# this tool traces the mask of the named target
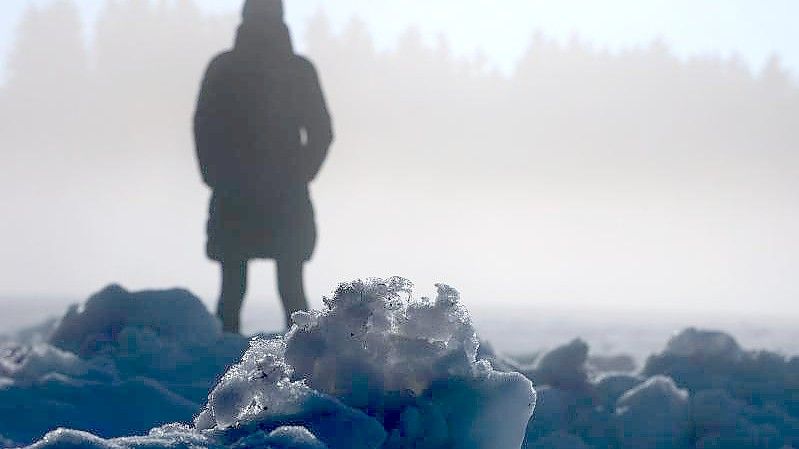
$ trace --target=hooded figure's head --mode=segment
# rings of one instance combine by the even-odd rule
[[[284,10],[282,0],[245,0],[242,12],[242,22],[239,28],[236,43],[236,49],[247,54],[260,55],[271,57],[285,56],[294,54],[289,31],[283,20]]]
[[[246,0],[242,12],[242,19],[243,23],[252,22],[268,23],[279,22],[283,22],[284,12],[283,4],[282,0]]]

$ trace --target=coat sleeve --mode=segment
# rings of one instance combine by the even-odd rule
[[[334,139],[331,119],[317,73],[312,63],[304,58],[300,58],[302,83],[301,90],[300,123],[305,132],[305,141],[302,147],[301,164],[307,181],[312,181],[320,170],[327,156],[329,148]]]
[[[222,68],[225,55],[220,55],[211,61],[204,76],[198,98],[194,119],[194,132],[196,153],[203,180],[207,185],[213,188],[217,187],[222,176],[220,172],[223,170],[222,157],[229,140],[227,135],[229,128],[226,124],[227,117],[225,111],[227,103]]]

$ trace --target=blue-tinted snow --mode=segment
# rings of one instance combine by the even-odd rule
[[[600,372],[587,344],[579,339],[528,360],[511,360],[478,343],[470,319],[455,291],[442,285],[435,299],[414,299],[407,281],[392,279],[343,284],[322,311],[296,314],[296,327],[283,337],[246,339],[221,333],[217,322],[195,297],[184,291],[130,293],[117,286],[107,288],[57,321],[0,346],[0,447],[77,448],[496,448],[767,449],[799,448],[799,360],[764,351],[748,351],[725,333],[691,329],[674,336],[660,353],[650,356],[640,372],[629,372],[626,361],[601,361],[624,372]],[[537,398],[528,379],[536,385]],[[534,416],[527,420],[535,402]]]

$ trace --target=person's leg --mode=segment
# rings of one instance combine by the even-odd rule
[[[297,311],[308,310],[308,305],[304,290],[303,281],[303,262],[299,260],[281,260],[276,260],[278,283],[278,287],[284,309],[285,317],[285,322],[287,329],[291,324],[291,315]]]
[[[240,313],[247,286],[247,266],[248,264],[246,260],[229,260],[221,262],[222,280],[222,284],[221,293],[217,309],[217,315],[221,321],[225,332],[239,333],[240,329]]]

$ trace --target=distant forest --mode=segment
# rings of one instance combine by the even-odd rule
[[[443,39],[437,47],[425,46],[418,34],[409,29],[393,51],[376,52],[366,26],[354,20],[344,32],[335,35],[321,14],[309,25],[306,39],[309,56],[317,63],[338,128],[337,157],[355,172],[380,166],[382,170],[464,170],[463,175],[485,175],[487,171],[525,170],[562,152],[582,157],[671,164],[685,152],[700,151],[710,158],[737,158],[745,151],[766,152],[778,164],[799,141],[799,92],[776,58],[757,76],[739,60],[704,57],[682,62],[660,43],[612,54],[579,41],[563,44],[532,35],[527,53],[509,77],[487,70],[481,62],[453,57]],[[191,0],[155,3],[139,0],[108,1],[94,29],[95,39],[86,47],[78,11],[72,2],[61,0],[44,7],[30,7],[20,25],[0,108],[4,140],[35,152],[56,146],[71,159],[84,156],[115,159],[121,154],[108,146],[137,148],[137,158],[151,152],[166,161],[176,157],[182,161],[190,146],[188,131],[199,79],[210,57],[231,45],[238,17],[203,15]]]
[[[317,66],[335,122],[337,140],[315,188],[324,238],[343,239],[354,215],[381,223],[382,230],[363,233],[365,239],[409,227],[427,244],[438,241],[452,251],[459,247],[445,229],[452,220],[472,222],[467,235],[521,232],[562,199],[619,205],[644,195],[657,201],[709,204],[733,191],[736,203],[755,207],[765,198],[787,198],[792,205],[799,187],[799,90],[776,58],[759,74],[737,59],[704,56],[684,61],[659,42],[611,53],[578,40],[563,44],[540,35],[530,36],[529,49],[510,75],[494,72],[481,60],[453,56],[445,40],[431,46],[410,29],[391,51],[376,51],[367,26],[355,20],[341,32],[334,32],[322,12],[311,20],[304,40],[308,54]],[[84,246],[70,247],[64,236],[110,242],[124,237],[151,242],[150,253],[160,245],[179,252],[191,247],[193,258],[202,259],[202,227],[206,204],[193,152],[191,120],[200,78],[211,56],[232,46],[238,16],[205,15],[189,0],[158,2],[124,0],[108,2],[95,25],[92,42],[85,44],[78,9],[68,0],[28,9],[19,27],[6,84],[0,90],[0,163],[5,169],[0,185],[17,214],[3,231],[22,237],[32,227],[40,231],[30,244],[42,244],[41,237],[56,231],[60,251],[88,251]],[[39,217],[57,215],[65,223],[51,229]],[[143,216],[152,217],[151,224],[124,227]],[[189,227],[189,237],[175,236],[174,230]],[[89,250],[104,258],[103,242]],[[140,261],[155,259],[129,250]],[[412,224],[405,214],[423,219]]]

